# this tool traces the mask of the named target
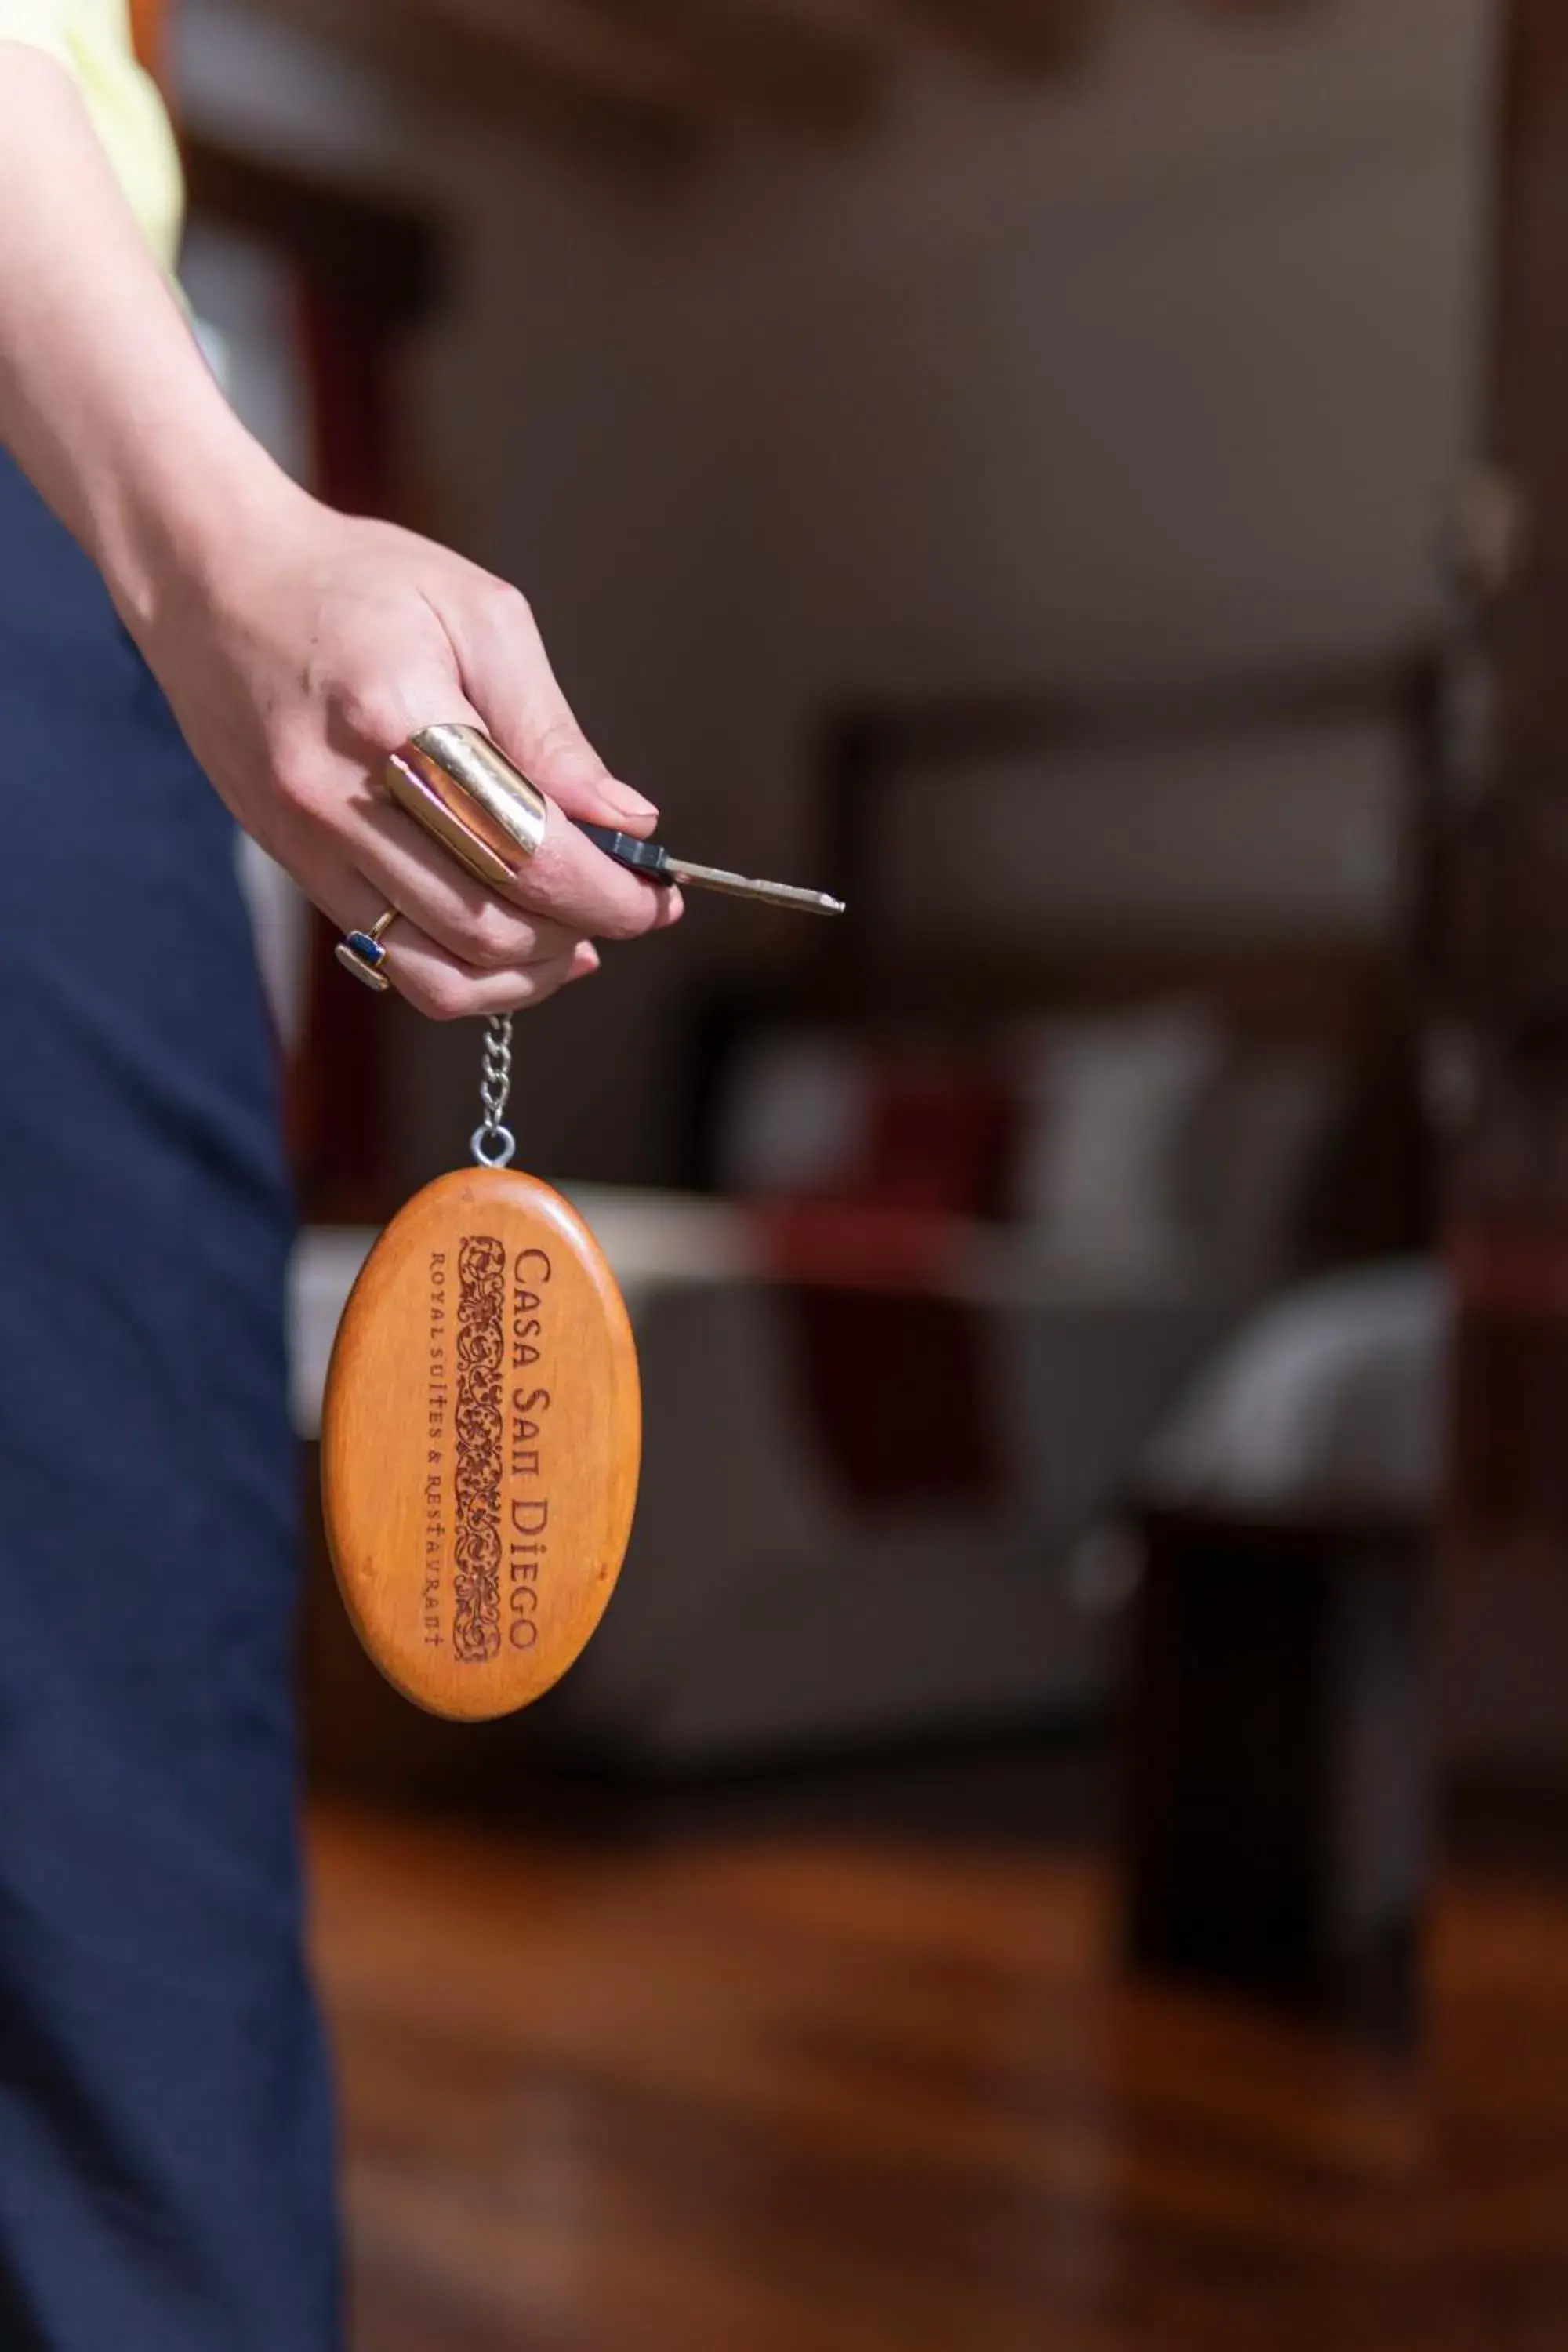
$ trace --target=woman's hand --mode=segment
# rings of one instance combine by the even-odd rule
[[[594,939],[627,940],[678,919],[679,896],[634,877],[594,849],[566,819],[577,816],[646,834],[656,813],[647,799],[611,779],[572,717],[522,595],[455,554],[395,527],[337,515],[272,475],[243,527],[226,533],[221,556],[183,557],[154,575],[132,625],[198,759],[235,815],[341,929],[365,928],[390,905],[402,918],[387,935],[386,977],[422,1011],[439,1018],[527,1007],[598,966]],[[552,802],[545,842],[506,897],[473,879],[388,797],[379,781],[385,756],[422,727],[448,720],[479,723]]]
[[[679,896],[632,876],[591,847],[566,818],[597,818],[631,832],[651,827],[652,807],[611,781],[571,717],[522,598],[467,562],[406,531],[332,513],[288,480],[247,433],[218,391],[114,181],[73,81],[52,58],[0,37],[0,437],[89,553],[162,684],[195,753],[233,813],[342,929],[368,926],[390,905],[404,918],[388,932],[386,976],[425,1011],[444,1017],[529,1005],[596,965],[593,938],[626,939],[678,919]],[[554,802],[545,842],[508,899],[476,883],[388,799],[378,782],[385,756],[416,730],[440,721],[479,723]]]

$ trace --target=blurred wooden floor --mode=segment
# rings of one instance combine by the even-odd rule
[[[1118,1986],[1110,1967],[1106,1887],[1091,1864],[1062,1855],[810,1830],[557,1849],[503,1836],[326,1812],[317,1821],[318,1943],[343,2069],[360,2352],[1560,2352],[1568,2340],[1568,1895],[1478,1882],[1447,1902],[1436,1938],[1432,2050],[1417,2069],[1181,1994]]]

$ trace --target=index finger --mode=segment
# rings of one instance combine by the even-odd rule
[[[680,891],[629,872],[591,844],[561,808],[548,798],[545,835],[533,857],[519,868],[506,892],[521,905],[545,915],[582,936],[626,940],[675,923],[683,910]]]

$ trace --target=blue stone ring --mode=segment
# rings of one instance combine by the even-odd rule
[[[383,969],[387,951],[383,942],[384,933],[397,918],[397,909],[388,908],[368,930],[352,929],[335,946],[335,954],[340,964],[373,991],[384,993],[391,985]]]

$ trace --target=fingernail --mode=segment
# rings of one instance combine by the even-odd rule
[[[616,813],[636,818],[650,818],[658,815],[658,805],[626,784],[607,779],[600,787],[601,796]]]

